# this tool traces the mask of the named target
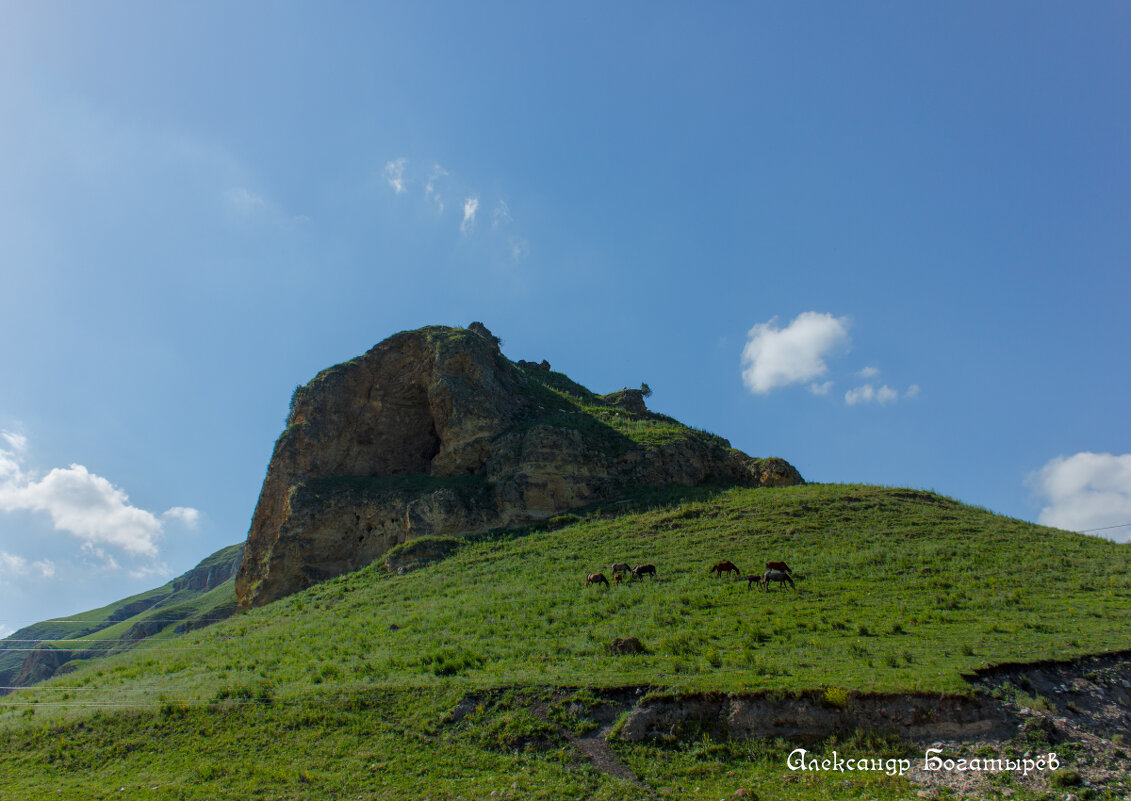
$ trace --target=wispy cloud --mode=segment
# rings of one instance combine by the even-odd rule
[[[850,406],[869,403],[877,403],[881,405],[890,404],[899,398],[899,393],[887,385],[883,385],[877,389],[871,384],[867,384],[848,390],[845,394],[845,401]]]
[[[473,195],[466,198],[463,205],[463,217],[460,226],[460,231],[465,233],[471,230],[474,225],[479,202],[479,198]]]
[[[19,576],[25,576],[34,571],[38,572],[42,577],[49,578],[55,575],[55,565],[51,560],[45,560],[29,561],[23,557],[0,550],[0,573]]]
[[[917,384],[913,384],[909,386],[904,395],[905,398],[910,399],[917,398],[921,391],[921,387]]]
[[[21,452],[13,450],[0,450],[0,512],[25,511],[47,513],[56,529],[75,536],[88,548],[102,546],[117,547],[134,556],[154,557],[157,553],[157,542],[163,531],[163,523],[153,513],[131,505],[127,494],[104,478],[92,473],[81,464],[72,464],[65,468],[54,468],[41,478],[23,469]],[[178,520],[191,527],[199,518],[199,511],[185,507],[174,507],[165,513],[165,517]],[[26,450],[26,437],[22,444]]]
[[[406,190],[404,179],[404,170],[408,160],[404,157],[389,161],[385,164],[384,171],[384,175],[387,182],[394,190],[398,194],[404,193]]]
[[[249,216],[267,210],[267,201],[262,196],[252,192],[244,187],[232,187],[227,190],[225,197],[230,209],[242,216]]]
[[[463,197],[462,204],[457,206],[459,218],[458,226],[460,233],[499,253],[507,260],[516,263],[523,261],[530,255],[530,243],[516,224],[515,217],[506,199],[485,197],[473,187],[461,181],[437,161],[432,162],[426,176],[420,171],[414,171],[408,159],[402,157],[387,161],[383,173],[384,180],[395,193],[417,198],[432,208],[439,219],[450,221],[452,217],[443,215],[447,206],[445,198]],[[481,210],[485,216],[490,209],[490,226],[477,226]],[[423,185],[423,196],[418,190]]]
[[[812,394],[820,396],[828,395],[835,382],[831,381],[832,380],[821,383],[814,382],[810,385],[809,389]]]
[[[9,447],[16,453],[21,453],[26,451],[28,442],[26,436],[14,432],[2,431],[0,437],[7,442]]]
[[[1038,519],[1039,523],[1069,530],[1082,531],[1131,523],[1131,454],[1115,455],[1107,453],[1080,452],[1074,455],[1054,458],[1028,477],[1027,483],[1035,489],[1044,504]],[[1121,542],[1131,542],[1131,527],[1120,527],[1094,533]]]
[[[745,384],[754,394],[766,394],[777,388],[810,381],[824,375],[828,370],[825,359],[837,351],[847,348],[850,343],[848,332],[849,318],[808,310],[797,316],[787,327],[780,328],[776,325],[777,317],[750,329],[742,355],[742,376]]]
[[[307,223],[311,220],[306,215],[294,215],[287,212],[276,203],[261,195],[250,190],[243,186],[232,186],[225,193],[225,203],[231,220],[243,223],[257,222],[272,225],[288,226]]]
[[[498,228],[513,222],[513,218],[510,213],[508,205],[504,200],[499,200],[495,208],[492,213],[492,228]]]
[[[868,379],[877,376],[880,372],[879,368],[872,366],[868,366],[857,372],[857,377],[864,379]]]
[[[530,252],[529,244],[525,239],[515,236],[511,236],[508,240],[510,251],[511,259],[516,263],[520,262],[528,256]]]
[[[445,207],[436,187],[437,183],[443,178],[450,174],[438,162],[433,164],[433,168],[425,185],[425,197],[431,200],[434,204],[438,214],[442,214]]]

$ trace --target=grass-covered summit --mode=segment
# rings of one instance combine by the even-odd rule
[[[783,486],[802,482],[799,473],[783,459],[752,459],[722,439],[646,409],[643,390],[622,390],[598,396],[542,362],[512,361],[502,354],[498,339],[479,323],[466,329],[435,326],[393,335],[356,359],[325,369],[294,393],[286,427],[277,441],[249,532],[246,555],[236,585],[241,608],[264,604],[315,583],[369,564],[394,547],[419,536],[461,536],[524,526],[580,507],[624,499],[643,489],[677,485]]]

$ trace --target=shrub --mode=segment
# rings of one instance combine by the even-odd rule
[[[1082,778],[1078,771],[1071,769],[1065,769],[1052,772],[1049,777],[1049,782],[1052,786],[1061,788],[1078,786],[1082,784]]]
[[[845,688],[837,687],[827,687],[822,698],[823,702],[828,706],[843,709],[848,707],[848,692]]]

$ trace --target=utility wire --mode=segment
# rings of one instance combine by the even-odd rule
[[[1131,526],[1131,523],[1124,523],[1126,524],[1121,524],[1098,528],[1089,529],[1085,530],[1081,530],[1077,533],[1087,533],[1107,530]]]

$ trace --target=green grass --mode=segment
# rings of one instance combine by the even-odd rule
[[[967,692],[962,673],[996,662],[1058,658],[1126,647],[1131,624],[1131,548],[1008,519],[927,492],[860,486],[810,485],[785,489],[698,490],[691,500],[613,517],[602,512],[562,528],[471,540],[445,560],[400,577],[374,565],[211,627],[100,660],[0,703],[0,736],[8,738],[0,769],[16,777],[11,798],[36,786],[76,787],[80,775],[97,793],[155,783],[154,798],[200,798],[222,786],[234,797],[485,797],[495,788],[516,797],[643,797],[622,782],[595,774],[578,754],[543,730],[521,695],[555,687],[644,685],[659,690],[820,689],[835,703],[846,690]],[[670,797],[718,798],[747,785],[766,798],[899,798],[905,784],[875,775],[850,792],[826,777],[794,777],[790,793],[768,791],[783,775],[781,749],[761,753],[758,743],[726,744],[723,752],[682,742],[669,747],[619,745],[621,756],[654,787],[682,787]],[[786,560],[793,568],[798,590],[747,590],[746,582],[713,578],[707,567],[724,558],[753,574],[768,560]],[[442,725],[443,716],[468,692],[519,687],[513,704],[487,708],[455,726]],[[621,561],[656,564],[659,576],[608,588],[584,586],[585,575]],[[612,657],[605,647],[615,636],[641,638],[648,654]],[[35,785],[40,772],[57,784]]]
[[[177,588],[180,577],[158,588],[134,595],[97,609],[24,627],[0,643],[0,685],[9,685],[18,674],[35,640],[60,650],[71,650],[77,660],[100,657],[102,651],[114,652],[136,646],[136,639],[128,636],[135,626],[145,625],[149,638],[166,639],[179,635],[178,628],[182,623],[228,617],[235,609],[234,580],[229,580],[208,591]],[[229,569],[243,545],[237,544],[220,550],[204,559],[185,576],[200,570]],[[160,624],[150,622],[159,620],[172,622]]]

